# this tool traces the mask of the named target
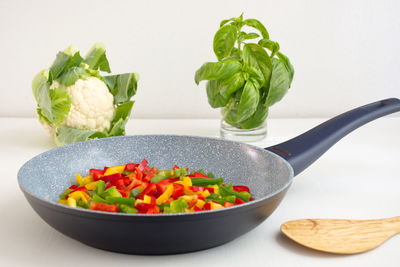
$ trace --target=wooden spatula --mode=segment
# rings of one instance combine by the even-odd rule
[[[364,252],[376,248],[389,238],[394,235],[400,232],[400,217],[371,220],[356,220],[334,219],[307,219],[295,220],[286,222],[281,225],[281,231],[291,239],[302,245],[316,250],[339,254],[352,254]]]

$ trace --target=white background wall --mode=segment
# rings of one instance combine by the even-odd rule
[[[158,1],[114,1],[96,0],[92,1],[74,0],[63,1],[47,0],[28,1],[14,0],[0,0],[0,116],[35,116],[35,104],[30,87],[31,79],[40,69],[47,68],[52,62],[57,52],[72,44],[80,48],[84,54],[97,40],[105,43],[112,71],[116,73],[134,71],[140,73],[141,79],[132,116],[139,118],[219,118],[219,111],[211,109],[208,105],[204,85],[196,86],[193,80],[194,72],[203,62],[215,60],[212,50],[212,38],[221,20],[245,13],[245,17],[257,18],[266,25],[272,38],[280,43],[282,51],[291,59],[296,71],[294,82],[287,96],[270,111],[270,117],[318,117],[331,116],[356,106],[388,97],[400,97],[400,1],[323,1],[319,0],[299,1],[280,0],[268,1],[203,0],[199,1],[180,0]]]

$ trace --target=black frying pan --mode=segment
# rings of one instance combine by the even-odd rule
[[[181,253],[206,249],[226,243],[251,230],[265,220],[276,208],[284,196],[293,178],[312,163],[341,138],[367,122],[388,114],[400,111],[400,100],[392,98],[365,105],[338,116],[289,141],[264,149],[245,144],[213,138],[169,135],[151,135],[116,137],[86,141],[54,149],[39,155],[23,165],[18,174],[19,184],[27,199],[36,212],[50,225],[65,235],[97,248],[118,252],[140,254],[166,254]],[[245,204],[224,209],[194,213],[149,215],[143,214],[114,214],[68,207],[57,203],[58,195],[70,184],[75,173],[84,173],[90,168],[107,166],[142,160],[146,157],[152,165],[162,168],[169,168],[174,164],[195,169],[205,169],[225,178],[229,183],[249,185],[256,200]]]

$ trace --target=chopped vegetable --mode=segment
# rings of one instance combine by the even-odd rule
[[[124,135],[127,122],[134,102],[129,100],[136,94],[138,75],[134,73],[129,73],[103,76],[99,71],[111,73],[105,49],[103,44],[97,42],[85,57],[81,57],[80,53],[73,45],[58,53],[55,60],[49,69],[43,70],[36,75],[32,82],[32,90],[37,103],[37,112],[39,120],[53,138],[57,146],[63,145],[95,138]],[[91,177],[96,180],[95,176]]]
[[[146,214],[171,213],[194,212],[220,209],[242,204],[252,200],[248,186],[224,184],[223,178],[214,178],[213,174],[200,170],[189,172],[188,168],[181,168],[175,164],[170,170],[159,170],[148,165],[148,161],[144,159],[141,163],[128,163],[124,165],[110,166],[103,169],[90,169],[88,175],[84,177],[80,174],[75,175],[77,184],[72,185],[59,196],[59,203],[73,207],[109,212],[133,213]]]

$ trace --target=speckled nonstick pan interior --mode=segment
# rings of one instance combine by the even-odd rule
[[[264,149],[242,143],[212,138],[170,135],[146,135],[105,138],[82,142],[57,148],[41,154],[26,162],[17,174],[20,187],[30,204],[43,220],[60,232],[83,243],[97,248],[124,253],[141,254],[169,254],[189,252],[210,248],[230,241],[254,228],[266,219],[276,208],[284,196],[294,176],[302,171],[347,133],[374,119],[400,110],[400,100],[393,98],[376,102],[355,109],[334,118],[289,141]],[[245,204],[219,210],[193,213],[148,215],[144,214],[116,214],[73,208],[57,203],[58,195],[74,181],[74,174],[87,172],[88,168],[96,168],[139,161],[146,157],[152,165],[167,169],[176,164],[194,169],[206,169],[234,184],[248,185],[253,193],[255,200]]]

